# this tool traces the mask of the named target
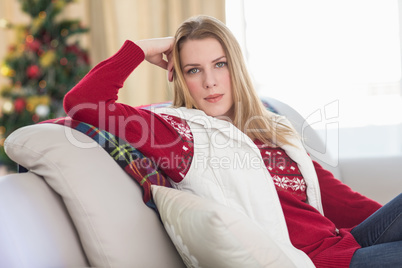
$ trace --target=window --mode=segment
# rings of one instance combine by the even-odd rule
[[[349,143],[343,143],[345,156],[353,156],[357,154],[379,154],[379,151],[366,151],[363,145],[352,152],[348,149],[353,142],[353,132],[361,143],[362,134],[373,131],[378,134],[383,129],[393,129],[392,146],[379,146],[384,154],[402,153],[402,126],[401,71],[400,14],[397,0],[307,0],[303,1],[293,0],[272,1],[262,0],[245,1],[241,0],[227,0],[227,24],[235,34],[241,44],[258,92],[262,96],[274,97],[292,106],[306,118],[316,118],[315,114],[329,107],[336,110],[338,124],[333,125],[340,129],[339,139],[348,132]],[[318,130],[322,130],[330,126],[323,121],[310,123]],[[362,135],[367,139],[376,138],[369,135]]]

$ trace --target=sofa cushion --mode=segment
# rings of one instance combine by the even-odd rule
[[[96,142],[84,134],[64,126],[53,124],[41,124],[21,128],[12,133],[5,142],[5,150],[10,158],[30,171],[43,177],[46,181],[62,198],[67,208],[81,240],[85,253],[92,267],[183,267],[183,263],[165,232],[156,213],[143,203],[141,189]]]
[[[227,207],[189,193],[171,188],[151,185],[152,193],[166,230],[188,267],[297,267],[274,241],[253,222],[246,216]]]

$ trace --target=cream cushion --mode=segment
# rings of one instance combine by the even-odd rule
[[[261,267],[274,267],[283,268],[296,266],[272,239],[247,217],[240,213],[227,207],[189,193],[166,187],[151,185],[154,200],[166,230],[183,259],[187,267],[225,267],[229,268],[238,267],[256,268]]]
[[[112,159],[97,143],[87,136],[70,128],[54,124],[40,124],[20,128],[10,135],[5,142],[5,150],[10,158],[30,171],[43,177],[46,181],[62,198],[76,228],[88,260],[92,267],[185,267],[163,228],[156,213],[143,203],[141,189]]]

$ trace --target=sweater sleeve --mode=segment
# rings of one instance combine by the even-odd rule
[[[331,220],[339,228],[352,228],[363,221],[382,206],[379,203],[364,196],[359,193],[354,191],[349,187],[334,177],[332,173],[324,169],[320,164],[315,161],[313,161],[319,181],[321,193],[322,202],[325,216]]]
[[[160,116],[147,110],[141,109],[117,102],[119,89],[123,86],[124,82],[127,78],[144,59],[144,53],[136,44],[127,40],[116,54],[98,64],[72,89],[68,92],[64,98],[64,108],[67,114],[72,118],[79,121],[85,122],[107,131],[119,137],[128,142],[148,157],[153,159],[160,168],[173,180],[178,181],[182,179],[180,172],[183,172],[187,166],[180,167],[172,161],[177,157],[180,159],[184,158],[182,150],[183,142],[177,131],[165,120]],[[129,89],[132,90],[148,90],[146,89]],[[186,162],[191,163],[191,158],[186,157],[190,159]],[[164,163],[168,160],[168,164]]]
[[[72,89],[68,92],[64,98],[64,108],[66,112],[71,118],[88,123],[107,130],[110,128],[109,121],[111,115],[116,116],[120,115],[127,116],[140,112],[127,105],[121,104],[116,104],[119,89],[123,86],[124,82],[131,73],[144,59],[143,51],[131,41],[126,41],[119,51],[111,57],[98,64]],[[117,132],[121,129],[116,129]]]

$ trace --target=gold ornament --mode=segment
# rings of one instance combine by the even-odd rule
[[[37,106],[41,105],[48,106],[50,103],[50,97],[46,95],[38,96],[39,95],[35,95],[27,98],[27,103],[26,108],[29,112],[33,112],[37,107]]]
[[[61,31],[61,35],[64,37],[68,35],[69,31],[68,29],[62,29]]]
[[[51,50],[50,50],[46,52],[40,57],[40,65],[46,68],[47,67],[48,67],[53,63],[55,62],[56,56],[55,51]]]
[[[47,14],[45,11],[41,11],[39,14],[39,18],[44,19],[46,18]]]
[[[43,89],[46,88],[47,82],[45,80],[41,80],[39,83],[39,87]]]
[[[1,66],[0,73],[4,76],[8,77],[12,77],[15,76],[15,71],[8,66],[9,65],[3,64]]]

